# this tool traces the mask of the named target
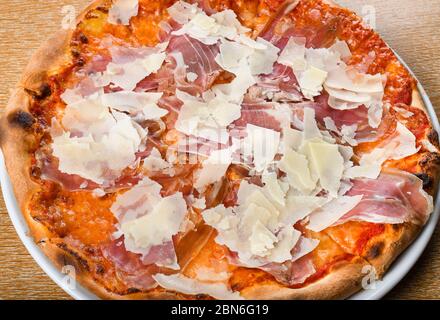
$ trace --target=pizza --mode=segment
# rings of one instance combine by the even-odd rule
[[[73,265],[79,282],[101,298],[118,299],[343,299],[360,290],[367,269],[382,277],[396,257],[415,239],[432,212],[439,173],[439,143],[414,79],[385,42],[354,13],[326,0],[206,0],[202,1],[100,0],[92,2],[78,18],[74,28],[59,31],[34,54],[10,100],[0,126],[0,141],[15,194],[36,243],[57,266]]]

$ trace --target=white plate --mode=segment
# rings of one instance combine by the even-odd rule
[[[77,283],[75,287],[68,283],[66,274],[61,273],[44,254],[35,243],[30,235],[28,227],[15,198],[8,174],[7,175],[3,154],[0,150],[0,181],[4,198],[8,212],[14,226],[21,240],[31,255],[37,263],[55,283],[57,283],[64,291],[77,300],[83,300],[98,299],[98,297]],[[353,295],[350,299],[359,300],[371,300],[380,299],[390,291],[409,271],[414,265],[424,250],[428,243],[438,222],[440,210],[439,199],[440,201],[439,193],[436,200],[436,205],[433,213],[419,236],[399,257],[393,264],[381,281],[378,281],[375,288],[361,291]],[[424,89],[419,82],[418,87],[434,127],[440,133],[440,128],[438,120],[431,102]]]

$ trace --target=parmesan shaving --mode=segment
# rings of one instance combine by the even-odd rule
[[[130,19],[138,14],[139,6],[138,0],[115,0],[109,10],[108,22],[112,24],[116,24],[129,25]]]

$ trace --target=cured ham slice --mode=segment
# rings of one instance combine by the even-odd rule
[[[244,130],[247,124],[251,124],[257,126],[277,131],[281,131],[282,126],[280,122],[287,122],[290,126],[290,114],[289,110],[281,109],[277,104],[271,103],[262,102],[260,103],[243,103],[241,107],[241,117],[234,122],[230,127],[235,131],[240,130]]]
[[[174,59],[176,67],[175,72],[175,77],[178,88],[192,95],[200,94],[209,89],[223,69],[216,63],[215,58],[219,51],[218,46],[214,45],[207,45],[186,35],[181,36],[174,36],[170,39],[167,51]],[[187,74],[195,74],[197,77],[192,82],[187,79]]]
[[[156,286],[156,281],[152,278],[152,274],[156,273],[158,269],[155,265],[146,265],[142,263],[139,255],[129,252],[126,250],[122,239],[117,239],[104,246],[102,250],[104,257],[113,263],[117,271],[117,276],[125,285],[142,290],[152,289]]]
[[[433,209],[433,198],[423,190],[423,181],[411,174],[406,172],[392,169],[387,169],[381,173],[378,179],[357,179],[353,180],[353,188],[346,194],[350,196],[363,195],[362,199],[358,205],[338,220],[336,224],[341,224],[348,221],[365,221],[375,223],[382,223],[397,224],[405,222],[410,222],[422,225],[426,222]]]
[[[349,127],[355,125],[357,129],[354,137],[357,142],[369,142],[378,140],[382,136],[390,130],[394,130],[396,121],[389,113],[385,113],[378,128],[375,129],[370,126],[368,122],[368,109],[364,106],[349,110],[339,110],[331,108],[328,104],[328,94],[324,92],[321,96],[316,97],[314,102],[308,102],[298,103],[291,106],[295,114],[296,113],[301,113],[304,107],[314,108],[317,120],[324,128],[325,124],[325,118],[331,118],[334,122],[338,130],[341,130],[343,126]]]
[[[257,86],[262,96],[268,98],[272,99],[274,101],[300,101],[304,98],[300,92],[298,83],[292,68],[275,62],[272,73],[265,75],[260,76],[257,83]]]
[[[264,270],[274,276],[277,281],[288,286],[292,286],[301,284],[305,282],[309,277],[313,275],[316,271],[311,258],[307,256],[294,262],[290,261],[282,264],[273,264],[265,266]]]

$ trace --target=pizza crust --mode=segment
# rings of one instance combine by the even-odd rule
[[[302,288],[296,289],[291,289],[276,285],[271,284],[267,285],[257,285],[246,288],[240,293],[247,299],[284,300],[291,300],[295,299],[304,300],[345,299],[361,289],[362,287],[362,279],[366,276],[361,270],[369,264],[360,257],[356,257],[353,261],[339,263],[333,267],[331,272],[324,277]]]
[[[39,189],[39,185],[32,181],[30,170],[31,162],[30,150],[32,149],[33,134],[26,121],[20,120],[20,113],[28,113],[33,93],[40,94],[49,73],[70,60],[69,43],[72,35],[72,31],[61,30],[36,51],[25,70],[20,82],[12,94],[5,110],[5,115],[0,121],[0,142],[5,158],[6,166],[9,173],[16,197],[22,212],[26,219],[32,235],[43,251],[54,263],[60,269],[67,264],[74,265],[77,271],[76,276],[80,283],[101,298],[108,299],[183,299],[186,295],[162,290],[154,290],[150,292],[121,295],[109,291],[95,280],[92,274],[82,263],[82,258],[71,250],[58,246],[53,240],[55,236],[44,225],[33,219],[27,207],[31,195]],[[393,238],[386,234],[382,238],[374,239],[368,246],[367,250],[374,252],[380,242],[383,248],[379,255],[371,256],[367,261],[357,256],[353,261],[340,263],[334,267],[329,274],[303,288],[291,289],[272,284],[247,287],[242,292],[243,296],[249,299],[338,299],[346,298],[360,289],[363,276],[362,268],[367,265],[372,264],[381,277],[395,259],[413,240],[422,228],[410,224],[406,224],[399,227]],[[430,154],[421,159],[422,171],[434,179],[434,186],[438,186],[440,162],[438,154]],[[414,88],[413,97],[413,105],[427,111],[418,91]],[[98,0],[89,5],[78,18],[79,23],[89,10],[103,4],[105,0]],[[438,136],[431,133],[426,136],[434,145],[438,146]],[[431,189],[432,194],[436,191]]]

